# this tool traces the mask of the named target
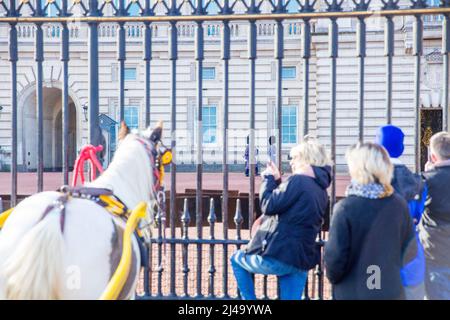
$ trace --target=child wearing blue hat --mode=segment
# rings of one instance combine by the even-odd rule
[[[404,133],[400,128],[392,125],[385,125],[378,129],[376,137],[376,142],[384,147],[388,152],[394,167],[394,171],[392,185],[397,193],[404,197],[408,204],[410,212],[416,226],[418,225],[424,210],[427,190],[426,186],[420,176],[413,173],[401,162],[399,158],[404,152]],[[408,300],[423,300],[425,296],[425,287],[424,283],[425,271],[425,260],[424,251],[419,239],[417,229],[416,236],[418,247],[418,251],[415,259],[403,267],[401,274],[402,281],[405,288],[405,293]]]

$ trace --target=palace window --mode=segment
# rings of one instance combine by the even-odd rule
[[[290,66],[288,67],[283,67],[282,70],[282,79],[296,79],[296,67],[294,66]]]
[[[137,80],[137,70],[134,66],[133,68],[125,68],[124,73],[124,77],[125,81],[133,81]]]
[[[139,108],[136,106],[125,106],[124,109],[124,118],[125,122],[130,129],[138,129],[139,127]]]
[[[205,80],[215,80],[216,76],[215,68],[213,67],[206,67],[202,69],[202,78]]]
[[[297,107],[293,105],[282,106],[282,143],[289,144],[293,144],[297,143]]]
[[[217,106],[213,105],[209,105],[207,106],[203,106],[202,111],[202,135],[203,143],[208,144],[217,142]]]

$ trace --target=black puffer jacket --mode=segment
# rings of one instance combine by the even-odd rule
[[[331,181],[331,172],[330,167],[313,167],[315,178],[304,175],[295,174],[291,176],[284,182],[280,184],[271,175],[264,177],[260,189],[260,201],[261,209],[265,217],[264,221],[248,245],[246,252],[250,254],[256,254],[269,257],[303,270],[309,270],[317,264],[319,259],[319,250],[315,243],[316,237],[321,227],[328,200],[327,189]]]
[[[422,173],[425,179],[428,187],[428,194],[425,211],[419,227],[420,235],[420,239],[424,247],[428,265],[430,263],[443,268],[450,268],[450,177],[450,166],[441,166],[427,172]]]
[[[394,187],[395,191],[399,193],[403,198],[409,202],[415,199],[417,195],[421,194],[423,189],[424,183],[420,176],[411,172],[405,165],[399,164],[394,165],[394,172],[393,176],[392,185]]]

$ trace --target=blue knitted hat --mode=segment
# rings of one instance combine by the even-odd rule
[[[391,158],[398,158],[403,154],[404,150],[404,134],[402,130],[398,127],[391,125],[386,125],[379,128],[377,132],[376,138],[376,142],[384,147],[388,152]]]

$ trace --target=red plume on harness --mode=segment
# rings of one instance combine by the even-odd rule
[[[103,168],[98,159],[96,153],[103,150],[103,145],[95,146],[89,144],[84,146],[83,146],[78,157],[75,162],[72,182],[72,186],[76,186],[79,175],[82,184],[86,183],[85,182],[84,171],[84,166],[86,161],[89,161],[90,165],[90,171],[91,181],[96,180],[96,175],[97,169],[101,173],[103,173]]]

